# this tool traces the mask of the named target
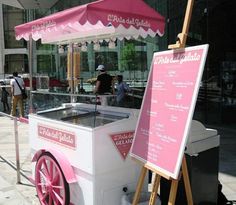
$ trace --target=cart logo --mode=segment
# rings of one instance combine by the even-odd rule
[[[113,22],[121,24],[125,24],[132,25],[136,27],[143,27],[150,28],[151,26],[150,22],[149,22],[146,20],[141,19],[137,18],[127,18],[113,14],[108,14],[107,16],[107,20],[112,23]]]
[[[47,28],[56,26],[56,22],[52,20],[47,20],[49,21],[46,21],[40,24],[36,24],[32,26],[32,31],[36,31],[43,30]]]
[[[133,141],[134,131],[131,131],[129,132],[118,133],[110,135],[111,138],[114,144],[117,148],[124,160],[127,156],[131,147]]]
[[[76,137],[74,133],[73,132],[69,132],[64,130],[54,128],[38,124],[38,136],[45,139],[67,147],[70,148],[75,149],[76,147]]]

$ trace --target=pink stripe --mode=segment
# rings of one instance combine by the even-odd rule
[[[29,122],[29,120],[27,118],[21,117],[17,119],[20,120],[18,121],[24,123],[28,124]]]

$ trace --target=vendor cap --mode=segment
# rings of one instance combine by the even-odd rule
[[[105,69],[104,65],[99,65],[96,69],[97,71],[101,71],[105,70]]]

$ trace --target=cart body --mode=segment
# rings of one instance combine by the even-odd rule
[[[124,187],[128,188],[128,191],[134,192],[140,173],[141,166],[129,157],[128,152],[131,145],[138,116],[140,110],[123,108],[103,106],[96,106],[96,111],[94,105],[84,104],[65,104],[61,107],[29,115],[30,141],[33,156],[33,161],[37,161],[42,153],[50,153],[57,162],[69,186],[70,203],[81,205],[120,205]],[[35,163],[33,163],[33,170],[37,172],[37,166],[35,169]],[[145,184],[148,184],[146,179]]]

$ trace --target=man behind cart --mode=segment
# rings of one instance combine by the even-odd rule
[[[11,85],[12,101],[11,115],[14,116],[16,116],[16,112],[17,104],[19,107],[19,113],[20,117],[24,117],[23,100],[22,95],[22,91],[20,90],[24,88],[24,83],[23,79],[18,76],[18,72],[13,72],[13,79],[11,79],[10,84]]]
[[[114,84],[112,76],[107,73],[104,65],[100,65],[95,69],[100,72],[97,78],[96,85],[94,91],[94,93],[102,95],[105,94],[114,94]]]

